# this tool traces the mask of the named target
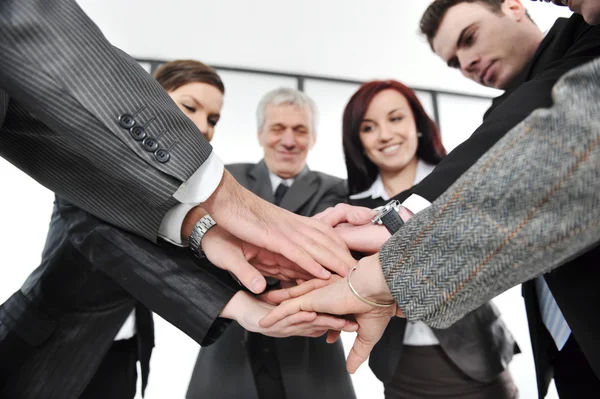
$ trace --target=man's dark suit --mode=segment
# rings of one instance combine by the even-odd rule
[[[212,343],[229,323],[218,317],[223,307],[239,289],[239,285],[227,273],[193,257],[188,249],[176,247],[170,244],[159,246],[139,237],[110,226],[61,199],[57,199],[41,264],[31,275],[20,290],[11,296],[0,308],[0,398],[5,399],[77,399],[89,383],[113,342],[114,338],[132,309],[141,303],[166,319],[199,343],[205,345]]]
[[[0,155],[61,197],[105,221],[154,241],[165,213],[177,202],[171,195],[208,159],[212,149],[195,125],[181,112],[161,86],[135,60],[110,45],[98,29],[73,0],[2,0],[0,4]]]
[[[574,14],[569,20],[559,19],[540,45],[532,60],[504,95],[495,100],[483,123],[470,138],[450,153],[427,178],[407,192],[402,193],[396,198],[402,201],[414,192],[432,202],[442,194],[490,148],[504,135],[536,109],[552,106],[551,90],[560,77],[570,70],[600,56],[600,26],[589,27],[580,15]],[[574,335],[596,374],[600,377],[600,342],[597,338],[600,333],[600,327],[594,318],[593,324],[582,327],[581,323],[589,321],[574,319],[575,309],[591,308],[585,297],[586,289],[572,290],[572,284],[578,283],[582,288],[590,284],[597,287],[599,283],[596,267],[600,253],[596,249],[547,275],[546,280]],[[539,398],[545,397],[552,374],[550,366],[553,354],[557,351],[541,320],[534,287],[531,282],[523,285],[523,292],[525,297],[537,375]],[[576,291],[581,295],[571,295]]]
[[[354,399],[355,395],[349,375],[346,371],[343,348],[341,342],[332,345],[326,343],[324,337],[316,338],[293,337],[278,339],[267,337],[276,349],[276,356],[280,367],[282,384],[284,388],[286,399],[320,398],[325,399],[334,397]],[[259,399],[248,352],[248,337],[257,334],[247,333],[238,323],[232,323],[219,340],[209,347],[201,349],[191,380],[187,395],[188,399],[208,398],[217,399],[236,398]],[[301,215],[310,216],[346,200],[347,195],[346,181],[318,172],[314,172],[306,169],[296,179],[283,198],[281,207]],[[257,164],[234,164],[226,167],[240,184],[269,202],[274,202],[274,194],[266,164],[262,161]]]

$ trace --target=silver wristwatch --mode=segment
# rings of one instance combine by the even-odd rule
[[[384,225],[387,229],[392,235],[398,231],[402,226],[404,222],[399,215],[400,202],[396,200],[392,200],[387,204],[383,206],[378,207],[374,209],[378,214],[370,221],[374,224]]]
[[[198,221],[194,226],[190,235],[189,240],[189,245],[191,250],[193,254],[199,258],[205,257],[201,244],[202,239],[208,230],[209,230],[216,225],[216,223],[211,216],[207,214],[200,219]]]

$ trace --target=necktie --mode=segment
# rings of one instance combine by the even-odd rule
[[[555,300],[544,278],[539,276],[535,281],[535,282],[542,319],[547,329],[551,335],[558,349],[561,350],[567,341],[571,333],[570,329]]]
[[[281,204],[282,200],[289,188],[284,182],[280,183],[275,192],[274,197],[274,204],[278,206]]]
[[[142,377],[142,396],[144,395],[148,380],[149,372],[149,364],[151,355],[154,345],[154,327],[152,313],[150,310],[140,303],[138,303],[135,309],[136,329],[137,331],[138,355]]]

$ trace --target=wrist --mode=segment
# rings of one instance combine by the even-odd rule
[[[199,206],[196,206],[189,211],[186,215],[183,221],[181,231],[181,237],[184,241],[188,241],[194,226],[202,218],[209,213],[203,208]]]
[[[233,202],[239,202],[240,194],[236,189],[236,186],[241,187],[227,170],[225,170],[219,184],[211,196],[205,201],[201,205],[208,213],[214,216],[225,208],[231,209],[227,206]]]
[[[239,317],[243,314],[244,302],[248,299],[245,297],[249,294],[241,290],[234,294],[234,295],[221,311],[220,317],[238,321]]]
[[[411,219],[414,215],[414,213],[404,206],[400,206],[398,212],[403,221],[406,222]]]
[[[352,284],[360,295],[372,301],[379,303],[389,303],[395,301],[386,282],[381,265],[379,261],[379,253],[364,258],[359,261],[358,266],[352,278]]]

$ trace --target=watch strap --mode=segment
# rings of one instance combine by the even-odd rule
[[[389,232],[393,235],[403,226],[404,222],[396,210],[392,210],[381,217],[382,224],[386,227]]]

